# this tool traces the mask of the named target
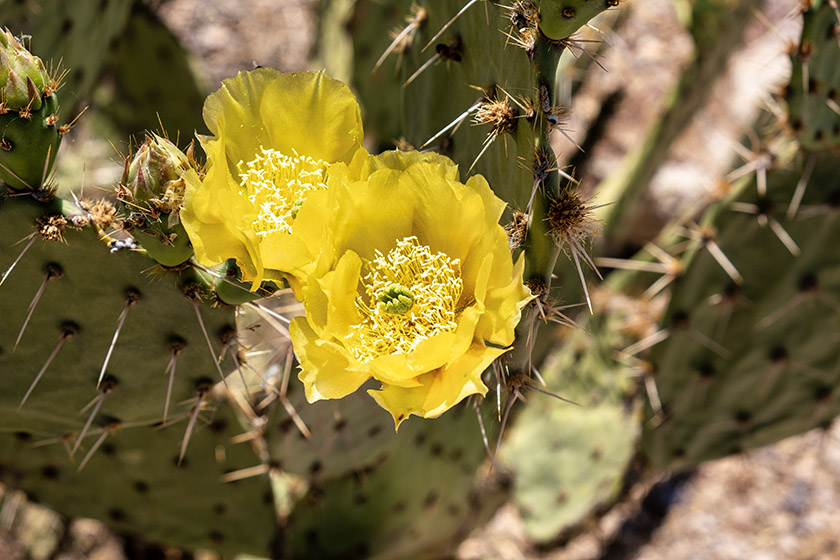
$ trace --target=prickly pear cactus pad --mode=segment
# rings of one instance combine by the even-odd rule
[[[2,97],[0,104],[0,179],[15,189],[22,190],[39,188],[49,175],[65,129],[58,125],[58,100],[55,92],[60,86],[61,76],[48,72],[40,58],[33,56],[11,32],[7,29],[0,33],[0,90]]]
[[[82,211],[67,204],[68,216],[62,217],[60,201],[42,205],[27,197],[9,197],[7,192],[0,200],[0,231],[3,279],[0,289],[0,369],[5,373],[0,404],[4,482],[31,492],[66,515],[96,516],[127,529],[141,531],[148,539],[182,545],[263,552],[273,530],[272,507],[264,502],[268,483],[249,481],[222,488],[220,473],[253,465],[257,459],[246,446],[227,450],[225,440],[239,432],[230,413],[213,414],[212,398],[206,396],[193,439],[185,436],[189,422],[196,414],[197,387],[218,375],[219,368],[233,370],[230,349],[218,368],[216,362],[235,327],[233,309],[200,304],[199,294],[211,295],[191,269],[165,272],[144,255],[128,250],[111,252],[91,225],[75,228]],[[265,512],[246,522],[230,513],[245,507]],[[167,417],[169,422],[163,430],[154,427]],[[194,499],[204,494],[208,501]]]
[[[799,47],[792,52],[793,71],[790,84],[785,92],[789,110],[788,122],[803,147],[809,150],[837,149],[840,143],[840,67],[837,63],[840,58],[840,20],[836,3],[829,0],[816,0],[803,10],[804,22],[803,34]]]
[[[614,360],[614,351],[626,343],[617,326],[625,318],[613,315],[593,317],[587,326],[590,332],[569,331],[540,369],[548,387],[560,389],[562,396],[579,404],[575,406],[529,389],[528,384],[521,389],[528,402],[518,415],[500,452],[500,465],[511,470],[513,481],[513,496],[530,537],[537,542],[548,543],[595,513],[597,508],[610,505],[618,496],[623,486],[624,476],[635,453],[641,426],[639,400],[632,396],[634,384],[625,367]]]
[[[185,548],[204,548],[232,554],[245,552],[269,556],[274,546],[276,524],[270,484],[265,477],[254,477],[226,483],[221,480],[229,474],[258,464],[248,443],[231,443],[231,438],[243,432],[223,400],[209,399],[190,441],[188,455],[179,466],[179,452],[186,422],[179,422],[163,428],[121,425],[112,429],[109,424],[94,429],[87,446],[79,452],[74,463],[67,459],[68,447],[72,440],[23,431],[0,434],[0,474],[3,484],[26,491],[31,499],[51,506],[65,516],[93,517],[104,521],[116,530],[138,536],[147,541]],[[103,436],[104,440],[80,473],[78,469],[87,448]]]
[[[298,503],[288,522],[286,550],[290,558],[313,557],[335,559],[368,558],[387,559],[447,557],[461,539],[499,506],[505,494],[501,488],[490,483],[495,477],[476,477],[476,473],[487,456],[473,407],[461,407],[433,420],[407,422],[396,435],[390,422],[382,422],[381,411],[371,408],[365,395],[355,395],[334,403],[325,401],[302,409],[309,418],[320,409],[323,419],[332,419],[329,425],[311,425],[313,433],[319,432],[315,453],[282,454],[284,468],[309,480],[310,493]],[[493,406],[483,406],[484,421],[488,427],[495,423]],[[337,463],[346,465],[340,474],[331,468]],[[310,461],[300,467],[294,463]]]
[[[0,404],[4,413],[4,429],[52,436],[81,429],[87,417],[78,413],[93,398],[101,393],[105,376],[116,380],[116,388],[103,399],[100,414],[118,418],[123,423],[152,424],[164,416],[168,365],[175,352],[173,342],[180,340],[177,359],[184,375],[175,375],[170,416],[179,412],[174,403],[193,397],[197,374],[208,375],[218,371],[204,335],[205,329],[217,356],[222,352],[221,334],[236,329],[232,308],[198,305],[202,292],[209,296],[201,278],[190,269],[179,272],[155,271],[155,262],[131,250],[110,251],[91,225],[76,230],[70,218],[62,219],[57,202],[49,207],[34,203],[30,197],[4,197],[0,209],[0,238],[3,244],[1,269],[5,272],[31,241],[31,245],[2,283],[0,305],[4,319],[0,332],[1,359],[4,371],[32,371],[32,376],[21,375],[8,380]],[[37,222],[45,223],[45,216],[53,216],[62,232],[49,241],[36,231]],[[32,380],[60,341],[61,345],[25,404],[16,411]],[[229,355],[222,366],[232,369]],[[203,320],[203,329],[198,321],[196,309]]]
[[[761,446],[830,422],[840,411],[838,395],[840,353],[831,338],[840,328],[840,282],[837,265],[840,259],[835,240],[840,233],[836,216],[837,179],[840,163],[836,157],[818,155],[800,211],[792,218],[786,211],[803,174],[801,165],[767,171],[767,196],[758,196],[754,178],[741,185],[734,196],[716,206],[701,226],[704,237],[719,246],[719,253],[700,249],[693,254],[681,280],[675,284],[663,328],[669,338],[653,348],[650,359],[663,409],[645,423],[644,446],[654,464],[674,468],[687,467],[706,460]],[[729,261],[729,273],[720,265]]]

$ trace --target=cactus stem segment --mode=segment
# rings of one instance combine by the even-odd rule
[[[98,377],[97,388],[101,384],[116,343],[125,321],[129,309],[140,300],[140,293],[133,289],[127,289],[125,296],[125,305],[119,316],[116,329]]]
[[[36,307],[42,296],[48,282],[53,279],[59,278],[63,276],[63,270],[58,264],[50,263],[45,268],[45,276],[28,307],[26,316],[13,347],[13,352],[15,351],[34,312]]]
[[[59,340],[54,348],[41,368],[18,405],[17,410],[19,411],[25,403],[47,369],[65,342],[73,337],[78,331],[78,326],[72,323],[67,323],[62,326]]]

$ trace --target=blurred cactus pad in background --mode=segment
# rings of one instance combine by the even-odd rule
[[[744,462],[809,430],[829,435],[840,410],[840,221],[840,8],[835,0],[247,0],[0,0],[0,544],[14,558],[85,557],[473,559],[496,558],[726,558],[725,537],[690,556],[646,545],[686,489],[727,456]],[[829,518],[778,549],[744,543],[740,556],[802,557],[831,539]]]

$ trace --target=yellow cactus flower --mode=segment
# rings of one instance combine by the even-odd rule
[[[361,146],[363,134],[359,105],[347,85],[322,74],[306,72],[285,74],[269,68],[261,68],[224,81],[222,87],[207,98],[203,111],[205,122],[214,136],[200,139],[207,156],[208,170],[202,182],[188,181],[181,218],[195,250],[195,258],[201,265],[213,266],[235,257],[246,279],[254,282],[254,290],[263,279],[289,278],[285,271],[307,266],[317,254],[317,249],[304,246],[295,234],[295,218],[304,201],[326,188],[327,169],[335,162],[350,163],[355,156],[364,159],[367,154]]]
[[[480,175],[463,184],[457,180],[457,167],[449,160],[439,155],[391,152],[371,158],[355,170],[338,165],[330,173],[350,177],[330,187],[325,208],[305,207],[297,219],[306,235],[320,236],[321,253],[303,291],[306,315],[292,320],[291,337],[302,369],[300,374],[309,402],[345,397],[373,378],[382,386],[367,392],[393,415],[397,428],[410,414],[435,418],[471,394],[486,394],[481,373],[511,346],[522,308],[532,297],[522,281],[524,259],[513,262],[505,232],[498,223],[505,206]]]

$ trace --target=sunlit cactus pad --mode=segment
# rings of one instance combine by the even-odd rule
[[[541,371],[549,388],[576,402],[580,407],[522,387],[528,402],[510,429],[510,434],[500,453],[501,464],[511,470],[513,478],[513,496],[530,537],[539,542],[550,542],[615,500],[623,487],[625,474],[635,453],[639,432],[640,401],[633,396],[634,381],[614,358],[615,350],[625,343],[617,328],[621,319],[617,314],[592,319],[588,326],[591,332],[570,332],[547,359]]]
[[[224,474],[256,465],[255,455],[247,443],[233,444],[230,439],[242,431],[233,416],[225,411],[226,402],[215,402],[201,414],[203,418],[191,439],[188,457],[178,467],[178,456],[186,421],[160,429],[149,426],[121,428],[109,436],[81,472],[77,472],[80,456],[73,463],[68,459],[68,443],[25,431],[0,435],[0,475],[4,484],[27,491],[30,499],[49,505],[67,517],[93,517],[104,521],[117,530],[139,536],[147,541],[171,546],[214,549],[232,554],[245,552],[268,556],[275,547],[276,525],[271,488],[265,476],[225,483],[221,481]],[[90,438],[90,445],[100,434]]]
[[[785,437],[829,424],[840,412],[838,389],[840,354],[833,338],[840,329],[840,254],[838,250],[837,183],[840,161],[823,155],[817,159],[801,206],[795,217],[787,217],[789,204],[802,175],[801,166],[768,171],[767,195],[759,198],[754,180],[744,182],[735,196],[718,204],[704,225],[743,280],[736,284],[709,250],[698,249],[674,290],[664,325],[669,338],[652,349],[651,360],[663,412],[653,414],[645,425],[643,445],[655,465],[678,468],[775,442]]]
[[[791,82],[786,91],[786,97],[789,107],[789,123],[802,145],[809,150],[836,149],[840,146],[840,64],[840,17],[836,3],[828,0],[815,0],[809,8],[804,10],[804,27],[800,45],[792,53],[793,70]]]
[[[210,296],[193,270],[166,273],[141,253],[125,250],[112,253],[91,225],[79,230],[67,226],[60,240],[44,240],[36,231],[36,220],[46,215],[60,216],[60,204],[45,206],[32,202],[30,196],[0,198],[0,239],[4,274],[35,234],[34,241],[0,287],[0,313],[4,318],[0,327],[0,361],[3,371],[20,373],[6,378],[0,404],[4,417],[4,431],[25,431],[40,437],[53,437],[81,430],[88,416],[78,412],[101,393],[100,376],[117,381],[115,389],[104,397],[98,420],[108,416],[129,424],[151,424],[163,420],[168,381],[167,368],[173,356],[173,342],[179,346],[169,414],[169,418],[189,412],[189,405],[177,404],[195,397],[197,382],[202,378],[220,381],[215,359],[223,350],[221,334],[235,332],[234,309],[222,306],[198,305],[198,309],[214,350],[212,355],[196,314],[196,305],[184,292],[195,287],[206,297]],[[61,340],[67,326],[72,326],[73,334],[65,339],[24,405],[16,412],[33,379]],[[229,348],[221,366],[233,370]],[[111,351],[111,345],[123,312],[125,319]],[[25,330],[20,334],[33,301],[35,305]],[[136,303],[126,304],[137,295]]]

